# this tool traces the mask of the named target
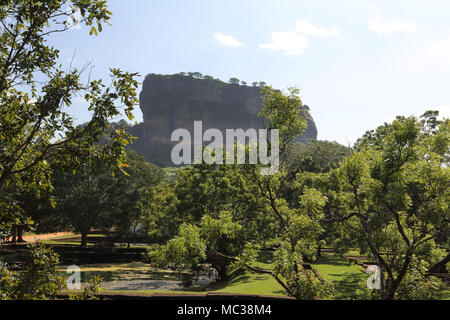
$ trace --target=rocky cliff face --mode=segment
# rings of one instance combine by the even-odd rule
[[[179,128],[185,128],[192,132],[194,121],[203,121],[203,129],[216,128],[221,130],[237,128],[247,129],[252,128],[258,129],[263,127],[262,119],[257,115],[262,105],[259,88],[225,83],[218,80],[193,78],[188,76],[176,75],[167,76],[150,74],[145,79],[140,97],[140,106],[144,118],[144,122],[132,128],[130,132],[140,138],[132,147],[137,151],[144,154],[150,162],[163,166],[170,165],[170,152],[174,143],[170,141],[172,132]],[[308,140],[317,138],[317,130],[313,119],[309,117],[307,130],[296,140],[304,142]]]

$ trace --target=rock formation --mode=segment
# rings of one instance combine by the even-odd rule
[[[171,134],[175,129],[184,128],[192,132],[194,121],[203,121],[203,129],[216,128],[221,130],[237,128],[247,129],[252,128],[258,129],[263,127],[263,122],[258,113],[262,105],[259,87],[232,84],[228,84],[212,78],[207,79],[177,74],[173,75],[160,75],[150,74],[145,79],[140,97],[140,107],[143,114],[144,122],[132,128],[130,132],[139,138],[131,147],[137,151],[145,155],[149,161],[162,166],[170,166],[170,153],[175,142],[171,142]],[[309,116],[307,130],[296,140],[303,142],[317,138],[317,130],[313,119]]]

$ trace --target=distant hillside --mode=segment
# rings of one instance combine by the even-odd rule
[[[262,119],[257,115],[262,106],[262,101],[259,88],[256,83],[252,86],[242,85],[235,78],[232,84],[223,82],[208,76],[204,77],[196,72],[188,74],[162,75],[150,74],[145,78],[140,96],[140,106],[145,121],[129,129],[131,133],[139,138],[131,147],[144,155],[151,162],[164,167],[171,166],[170,156],[174,143],[170,141],[171,133],[178,128],[184,128],[193,131],[193,121],[203,121],[203,129],[216,128],[222,130],[236,128],[246,129],[251,128],[259,129],[263,127]],[[317,138],[317,130],[313,119],[308,115],[308,129],[296,140],[303,142]]]

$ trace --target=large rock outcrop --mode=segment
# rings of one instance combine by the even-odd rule
[[[132,128],[130,132],[140,139],[131,146],[137,151],[145,155],[149,161],[162,166],[171,166],[170,155],[174,143],[170,141],[172,132],[176,129],[183,128],[193,131],[193,121],[203,121],[203,129],[216,128],[221,130],[237,128],[247,129],[252,128],[258,129],[263,127],[263,119],[257,116],[262,104],[259,87],[223,83],[221,80],[197,78],[181,75],[160,75],[150,74],[145,79],[140,97],[140,107],[143,114],[144,122]],[[303,142],[317,138],[317,130],[313,119],[309,116],[307,130],[296,140]]]

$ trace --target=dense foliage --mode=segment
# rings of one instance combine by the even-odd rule
[[[122,168],[125,162],[124,146],[129,143],[131,137],[121,130],[110,131],[109,143],[103,144],[101,148],[96,147],[108,126],[108,119],[119,115],[122,108],[128,118],[132,119],[132,109],[137,102],[136,95],[137,82],[134,74],[111,68],[111,86],[102,80],[82,79],[84,68],[71,67],[66,73],[58,63],[59,50],[50,46],[46,41],[52,34],[66,31],[74,26],[73,15],[77,7],[82,18],[80,24],[88,26],[91,34],[98,34],[102,29],[102,25],[108,23],[111,15],[104,1],[75,0],[71,1],[54,0],[48,1],[20,0],[7,0],[0,3],[0,229],[13,230],[15,225],[29,222],[23,212],[22,201],[16,196],[23,193],[29,193],[39,198],[52,189],[50,181],[52,172],[50,162],[57,161],[74,170],[83,164],[96,164],[98,158]],[[65,107],[69,107],[76,96],[82,96],[88,103],[93,118],[84,126],[76,126],[70,114],[65,111]]]
[[[321,255],[321,247],[331,247],[339,255],[355,249],[381,268],[381,291],[362,288],[360,297],[380,299],[436,299],[442,284],[431,274],[449,264],[448,244],[450,189],[450,119],[440,120],[437,111],[428,111],[420,118],[402,117],[366,133],[352,149],[333,142],[312,141],[305,145],[293,142],[305,129],[307,112],[295,87],[284,93],[258,82],[264,101],[260,114],[268,131],[268,152],[274,152],[269,137],[275,129],[279,130],[280,170],[272,175],[261,175],[262,165],[225,165],[205,164],[162,170],[126,147],[132,140],[125,121],[113,124],[108,121],[124,112],[130,121],[136,100],[136,75],[111,68],[111,86],[106,86],[103,80],[82,81],[83,69],[72,68],[66,73],[57,63],[59,51],[46,43],[47,38],[56,32],[64,32],[73,26],[73,11],[79,8],[83,24],[90,27],[90,33],[97,35],[111,16],[105,1],[83,0],[62,1],[8,0],[0,2],[0,233],[11,232],[14,240],[21,240],[24,230],[35,228],[39,231],[73,230],[82,234],[81,246],[86,246],[88,234],[95,229],[101,229],[116,242],[131,243],[136,240],[159,244],[148,256],[149,263],[193,274],[214,267],[221,281],[228,279],[233,271],[243,269],[272,276],[289,295],[301,299],[325,299],[333,296],[333,285],[319,278],[307,267]],[[19,273],[0,263],[0,299],[53,299],[64,287],[63,279],[56,274],[57,254],[40,245],[32,248],[32,261]],[[89,103],[92,119],[83,125],[76,126],[70,114],[64,111],[79,94]],[[82,293],[72,299],[93,299],[99,292],[100,279],[94,278]],[[273,258],[269,268],[258,267],[258,258],[268,251]],[[213,77],[195,73],[181,73],[175,76],[217,81]],[[233,85],[247,85],[236,78],[228,82]],[[249,153],[249,147],[235,145]]]

